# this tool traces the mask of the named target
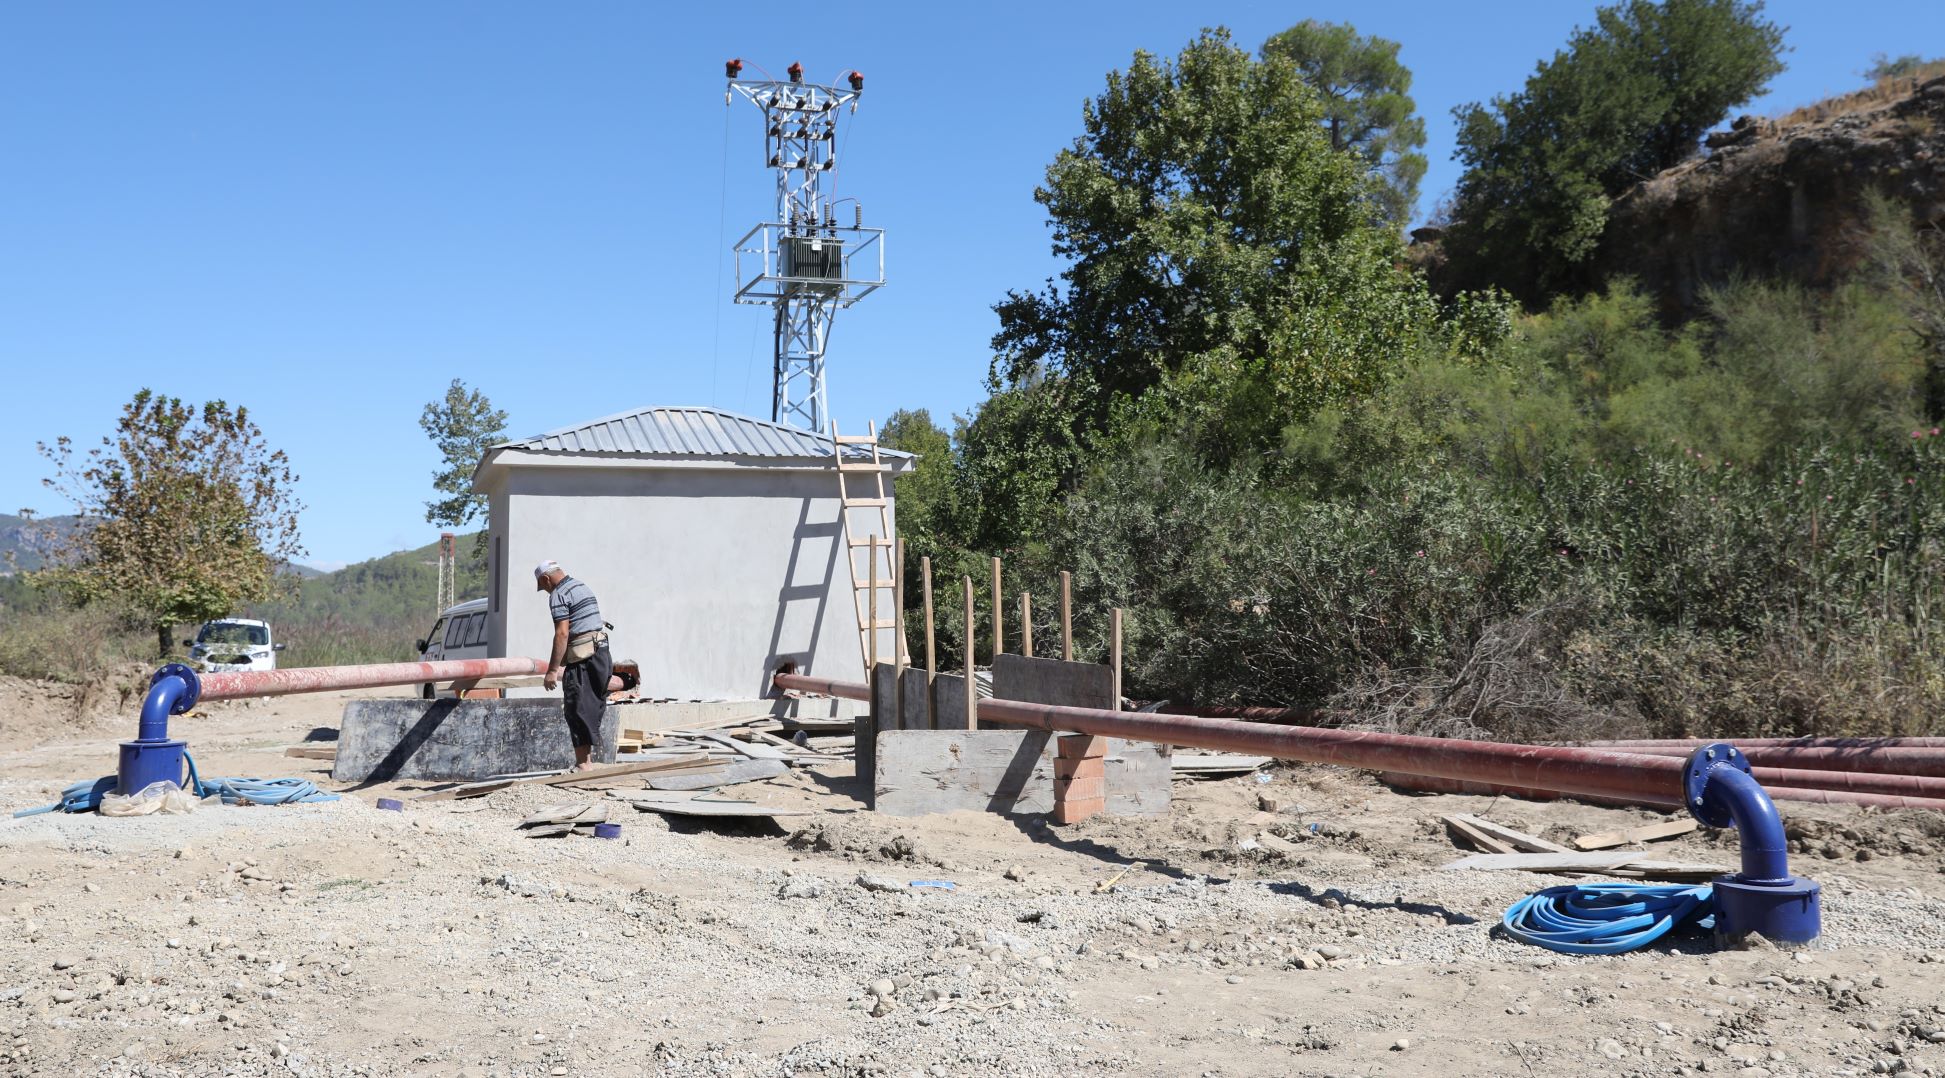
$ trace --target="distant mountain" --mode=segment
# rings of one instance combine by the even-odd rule
[[[327,620],[352,626],[377,628],[428,627],[438,612],[434,609],[437,586],[437,547],[436,543],[352,564],[331,573],[312,572],[300,585],[298,597],[294,601],[252,605],[246,614],[275,622],[313,622]],[[470,560],[475,548],[474,534],[459,535],[456,546],[460,562],[456,590],[457,601],[484,596],[486,588],[485,565]]]
[[[13,555],[18,568],[23,571],[37,569],[43,563],[40,554],[34,547],[26,518],[11,514],[0,514],[0,572],[10,571],[7,555]],[[34,527],[46,526],[61,532],[72,528],[77,518],[71,515],[35,519]]]

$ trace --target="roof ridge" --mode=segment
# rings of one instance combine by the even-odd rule
[[[663,405],[641,407],[503,442],[490,448],[516,448],[549,452],[596,452],[683,456],[733,456],[742,455],[810,458],[831,455],[836,444],[832,434],[793,427],[707,405]],[[913,454],[881,447],[881,455],[909,459]],[[860,448],[845,445],[846,457],[862,455]]]

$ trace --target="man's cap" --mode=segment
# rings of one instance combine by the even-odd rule
[[[541,577],[553,572],[561,570],[561,567],[557,561],[550,559],[544,560],[537,564],[534,570],[534,574],[536,578]]]

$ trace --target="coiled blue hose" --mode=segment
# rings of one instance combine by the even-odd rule
[[[198,776],[193,760],[186,751],[184,757],[188,764],[189,780],[186,785],[199,799],[219,794],[224,804],[272,805],[337,801],[340,795],[322,792],[310,781],[294,778],[268,779],[216,778],[204,780]]]
[[[1507,910],[1501,922],[1512,937],[1562,953],[1601,955],[1619,954],[1645,945],[1684,925],[1713,928],[1714,899],[1711,885],[1665,885],[1595,883],[1550,887],[1521,899]]]

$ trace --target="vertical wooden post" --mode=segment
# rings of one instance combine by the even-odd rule
[[[1110,649],[1112,674],[1111,680],[1112,710],[1119,710],[1121,706],[1122,688],[1122,642],[1123,612],[1121,608],[1113,608],[1111,615],[1111,632]]]
[[[966,730],[977,730],[978,726],[975,669],[975,627],[973,583],[967,574],[964,578],[965,704]]]
[[[878,587],[877,536],[869,536],[868,541],[868,552],[870,567],[868,589],[866,630],[868,634],[867,655],[868,676],[875,678],[875,668],[878,664],[877,599]]]
[[[1004,618],[1002,596],[1002,572],[1001,559],[996,556],[991,559],[991,592],[992,634],[993,640],[992,653],[995,657],[1004,652],[1004,639],[1003,624]]]
[[[1061,658],[1065,661],[1073,661],[1071,606],[1071,572],[1063,570],[1060,574],[1061,581],[1060,604],[1060,624],[1062,648]]]
[[[1020,603],[1022,655],[1029,658],[1033,656],[1032,621],[1032,604],[1030,592],[1022,592]]]
[[[935,709],[934,691],[937,669],[931,563],[928,555],[921,558],[923,602],[923,614],[925,629],[926,681],[926,729],[938,729],[938,724]]]
[[[903,574],[905,543],[902,537],[895,541],[894,558],[891,566],[894,597],[894,618],[895,624],[894,659],[897,729],[907,729],[903,706],[904,700],[903,683],[908,654],[906,642],[903,584]]]

